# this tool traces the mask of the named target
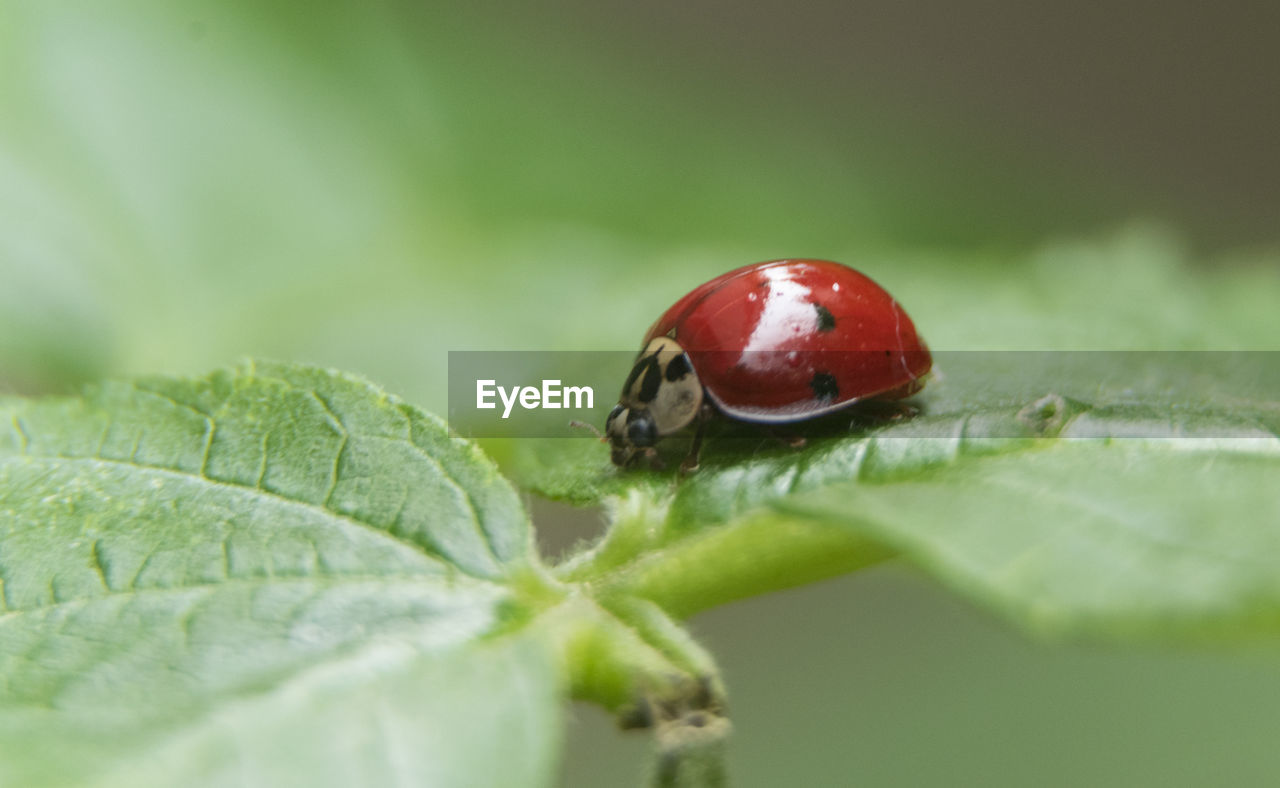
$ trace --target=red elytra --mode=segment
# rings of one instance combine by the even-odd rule
[[[613,463],[625,467],[641,456],[658,463],[654,444],[661,438],[695,423],[698,429],[682,470],[696,469],[704,425],[715,411],[734,419],[765,424],[789,423],[817,417],[866,399],[895,399],[918,392],[931,365],[930,353],[897,301],[868,277],[844,265],[823,260],[790,259],[758,263],[733,270],[696,288],[664,313],[645,335],[644,345],[622,389],[618,405],[610,412],[602,438],[611,442]]]
[[[931,369],[931,356],[909,316],[891,295],[868,277],[845,265],[825,260],[789,259],[757,263],[730,271],[694,289],[664,313],[647,332],[642,345],[659,336],[670,336],[685,350],[700,381],[718,409],[732,418],[753,422],[784,423],[816,417],[868,398],[891,399],[909,396],[923,387],[922,377]]]

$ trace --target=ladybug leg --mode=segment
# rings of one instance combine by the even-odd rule
[[[648,463],[650,468],[656,471],[664,470],[665,466],[656,449],[652,447],[643,448],[642,454],[636,456],[643,456]]]
[[[695,435],[689,453],[681,464],[679,470],[682,475],[691,474],[699,469],[699,457],[706,424],[710,420],[712,413],[711,407],[704,404],[700,411],[696,421]]]
[[[704,431],[704,422],[699,420],[692,445],[689,453],[678,468],[681,475],[685,475],[693,473],[697,471],[700,463],[699,458],[702,438]]]
[[[921,414],[921,408],[907,401],[884,399],[873,399],[860,404],[854,412],[850,425],[850,429],[864,429],[888,423],[906,420]]]
[[[785,433],[764,425],[761,429],[770,437],[793,449],[799,449],[805,446],[808,440],[805,437],[791,433]]]

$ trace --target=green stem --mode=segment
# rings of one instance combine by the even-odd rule
[[[640,489],[632,489],[621,497],[608,499],[605,504],[608,510],[610,525],[606,534],[596,545],[555,568],[554,573],[562,582],[584,581],[603,576],[658,547],[664,538],[668,503]]]
[[[649,785],[653,788],[722,788],[728,785],[725,757],[726,744],[731,727],[727,719],[711,712],[694,711],[673,720],[659,724],[655,733],[655,761]]]
[[[700,611],[746,597],[806,584],[859,569],[892,557],[891,550],[821,521],[782,517],[766,512],[744,522],[711,528],[641,557],[628,565],[611,567],[588,580],[602,593],[632,596],[650,600],[678,620]]]
[[[592,599],[578,591],[561,604],[544,614],[543,623],[557,644],[569,673],[570,694],[576,699],[592,701],[617,714],[625,727],[646,727],[665,717],[663,709],[721,707],[724,691],[711,656],[657,606],[644,600],[611,596],[606,600]]]

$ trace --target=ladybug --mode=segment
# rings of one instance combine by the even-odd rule
[[[705,424],[716,413],[737,421],[768,425],[794,423],[825,415],[868,399],[892,400],[910,396],[921,389],[932,362],[928,349],[898,301],[868,277],[845,265],[824,260],[788,259],[757,263],[730,271],[694,289],[669,308],[646,332],[639,355],[624,384],[619,401],[607,417],[604,436],[610,442],[612,463],[624,468],[643,456],[656,464],[656,442],[696,422],[696,431],[690,453],[680,468],[685,473],[696,469]]]

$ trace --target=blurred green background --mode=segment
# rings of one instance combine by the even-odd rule
[[[444,412],[446,351],[466,349],[629,349],[658,312],[694,284],[741,263],[784,256],[835,257],[867,270],[903,300],[935,348],[1276,348],[1277,218],[1280,214],[1280,62],[1274,50],[1280,15],[1275,3],[1132,3],[1085,8],[1020,4],[704,2],[374,3],[14,2],[0,5],[0,392],[55,393],[107,374],[202,373],[248,355],[317,363],[360,372],[424,408]],[[1258,784],[1279,772],[1280,675],[1271,650],[1201,651],[1034,645],[899,568],[733,605],[693,621],[727,671],[736,728],[731,767],[738,784]],[[645,738],[617,733],[597,710],[576,707],[565,771],[568,785],[628,784],[640,768]],[[599,516],[534,501],[535,523],[552,554],[597,531]],[[1152,304],[1149,283],[1178,296]]]

